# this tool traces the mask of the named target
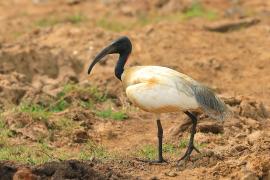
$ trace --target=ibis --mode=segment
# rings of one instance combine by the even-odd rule
[[[201,111],[203,112],[213,119],[222,120],[229,116],[228,115],[230,111],[223,101],[215,95],[213,91],[205,86],[194,80],[190,77],[186,75],[169,68],[160,66],[136,66],[125,68],[125,65],[132,51],[132,44],[129,38],[124,36],[115,40],[97,54],[91,63],[88,70],[88,74],[90,74],[94,66],[107,55],[112,54],[119,54],[119,57],[115,67],[115,75],[121,82],[125,90],[126,95],[131,102],[133,104],[142,110],[156,114],[158,145],[158,159],[150,162],[160,163],[167,162],[163,157],[162,152],[163,128],[160,119],[160,114],[174,112],[184,112],[189,117],[192,122],[191,134],[188,146],[186,152],[178,161],[189,159],[193,150],[200,152],[194,145],[194,137],[196,132],[197,116],[192,112]]]

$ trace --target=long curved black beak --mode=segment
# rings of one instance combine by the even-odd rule
[[[102,58],[109,54],[115,53],[115,48],[113,43],[111,44],[105,48],[99,53],[98,54],[94,59],[90,65],[88,69],[88,73],[89,75],[92,70],[95,64],[99,62]]]
[[[90,65],[88,71],[88,73],[89,75],[96,63],[97,63],[105,56],[109,54],[119,53],[121,55],[119,56],[127,55],[131,53],[132,47],[131,43],[128,37],[124,36],[122,36],[114,41],[106,47],[100,52],[99,52]]]

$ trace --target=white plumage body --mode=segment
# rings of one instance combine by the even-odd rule
[[[176,71],[165,67],[155,66],[137,66],[126,69],[123,74],[121,78],[126,89],[126,93],[131,102],[140,108],[146,111],[151,112],[157,113],[174,112],[186,110],[193,110],[201,108],[198,103],[192,90],[192,85],[197,85],[198,83],[194,80],[184,74],[180,73]]]

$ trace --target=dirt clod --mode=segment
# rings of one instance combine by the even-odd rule
[[[224,131],[223,127],[221,123],[217,122],[209,121],[211,122],[203,121],[199,123],[198,126],[198,131],[204,133],[211,133],[209,132],[216,134],[221,133],[225,132]]]
[[[4,161],[0,163],[0,174],[1,180],[9,180],[13,178],[15,180],[38,180],[43,179],[41,180],[58,179],[86,179],[84,180],[93,179],[129,179],[128,176],[118,174],[113,171],[106,168],[108,170],[102,170],[101,166],[97,165],[95,168],[96,162],[86,162],[88,161],[83,162],[75,160],[67,160],[69,161],[55,162],[51,162],[30,167],[28,166],[24,167],[24,166],[13,163],[12,162]]]
[[[82,130],[78,130],[74,132],[73,142],[78,143],[82,143],[87,142],[87,141],[89,138],[89,136],[86,131]]]
[[[206,25],[205,28],[206,29],[210,31],[222,32],[226,32],[240,29],[241,28],[248,27],[254,25],[255,25],[260,22],[260,20],[255,18],[250,18],[248,19],[241,19],[232,21],[228,20],[209,25]]]
[[[32,173],[31,169],[27,168],[20,168],[20,170],[19,168],[15,174],[14,173],[13,180],[39,180],[40,178]]]

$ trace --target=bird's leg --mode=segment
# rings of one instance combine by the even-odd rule
[[[196,133],[197,117],[191,113],[187,111],[185,111],[185,114],[189,116],[189,117],[192,121],[192,125],[191,134],[189,142],[188,147],[185,153],[178,161],[179,162],[184,159],[189,159],[192,152],[194,150],[199,153],[201,152],[194,146],[194,137]]]
[[[163,157],[162,154],[162,147],[163,133],[163,129],[159,118],[156,122],[157,122],[158,134],[157,133],[158,139],[158,158],[157,162],[162,163],[162,162],[166,162]]]
[[[151,163],[162,163],[166,162],[167,163],[166,159],[165,161],[162,154],[162,146],[163,134],[163,130],[160,119],[159,118],[155,121],[157,122],[157,127],[158,131],[157,135],[158,139],[158,159],[156,160],[139,160],[139,161]]]

